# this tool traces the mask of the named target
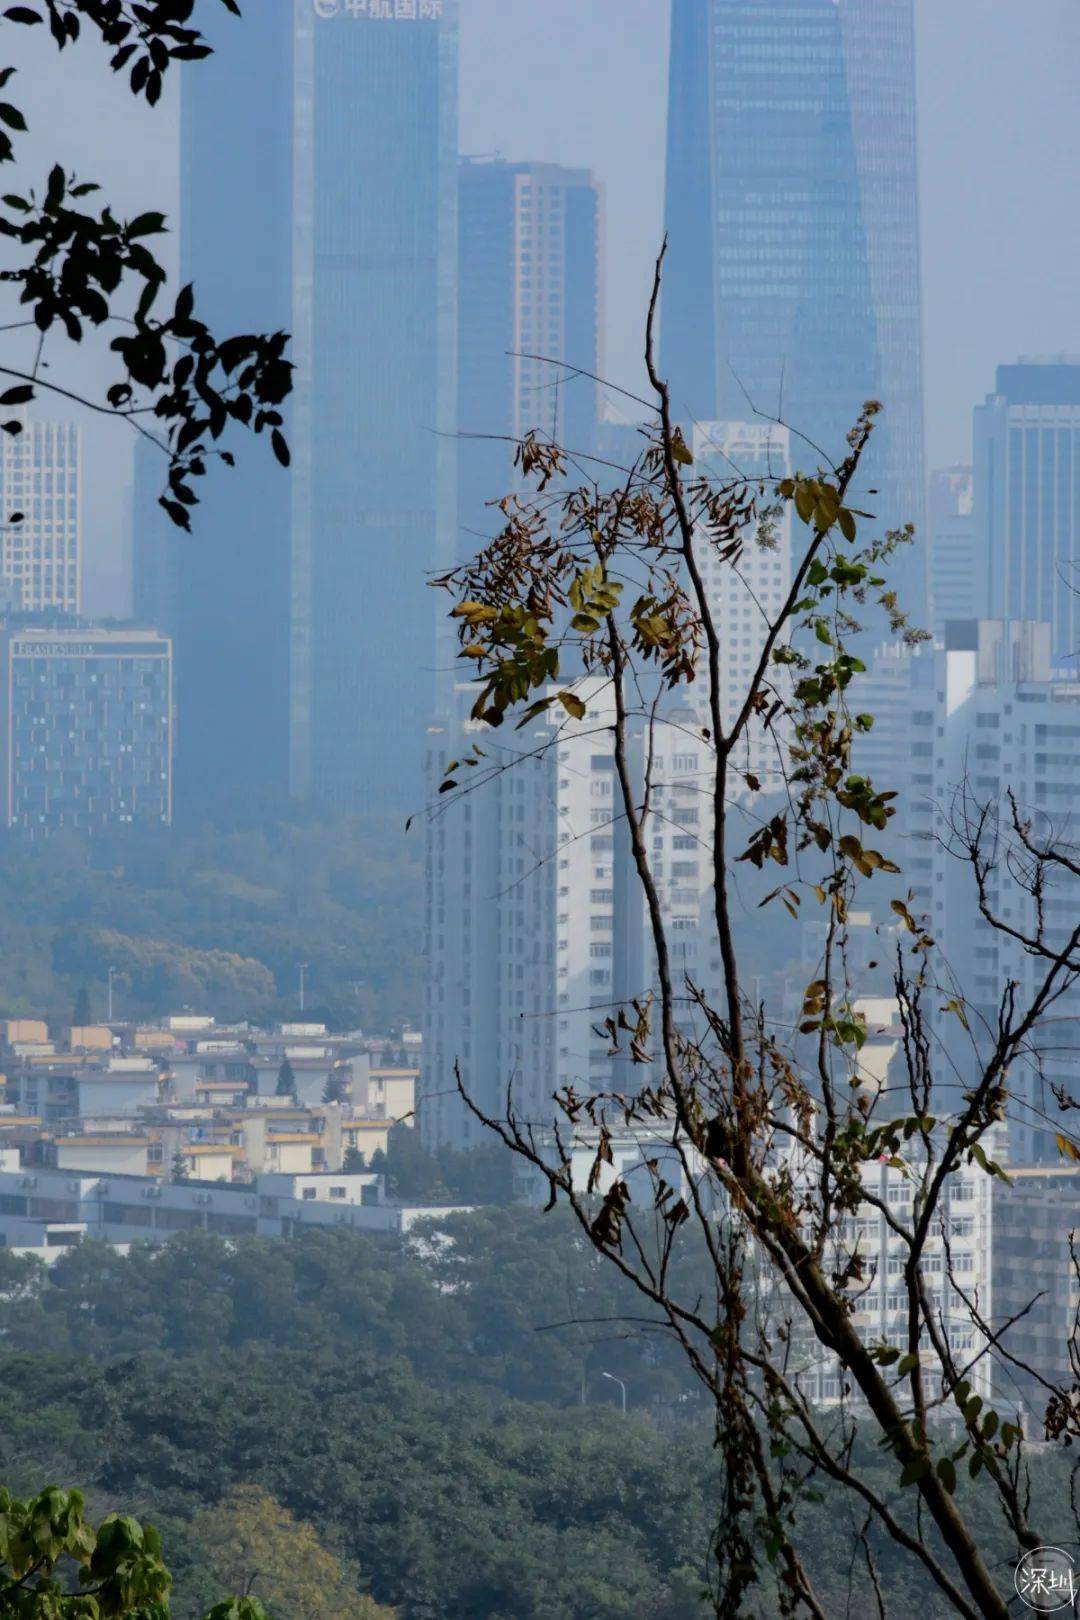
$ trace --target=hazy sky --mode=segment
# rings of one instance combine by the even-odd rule
[[[969,454],[971,406],[992,386],[994,364],[1023,354],[1080,353],[1080,155],[1076,65],[1080,55],[1080,0],[917,0],[928,465],[941,465]],[[606,187],[606,371],[633,388],[639,381],[643,304],[661,229],[668,10],[666,0],[461,0],[461,149],[592,167]],[[175,105],[168,100],[154,113],[118,101],[113,80],[89,50],[68,53],[60,70],[53,62],[30,96],[31,67],[48,59],[48,40],[37,38],[33,65],[24,45],[22,89],[41,158],[54,154],[106,183],[122,208],[176,207]],[[117,605],[120,509],[113,491],[127,475],[127,451],[117,449],[115,426],[88,430],[86,518],[90,611]]]

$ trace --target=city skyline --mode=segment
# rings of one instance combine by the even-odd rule
[[[1080,1572],[1058,1529],[1080,1412],[1080,496],[1080,320],[1071,289],[1072,83],[1080,19],[1043,0],[1006,28],[999,0],[782,0],[251,0],[26,0],[2,20],[68,62],[106,53],[116,103],[164,103],[139,183],[176,175],[135,215],[107,149],[142,123],[104,110],[106,191],[53,159],[44,190],[31,190],[20,75],[0,113],[0,156],[19,172],[0,209],[8,293],[0,497],[0,1430],[16,1447],[0,1488],[0,1591],[42,1619],[73,1586],[51,1547],[119,1620],[173,1604],[177,1616],[566,1617],[896,1613],[1003,1620],[1014,1596],[1077,1594]],[[44,119],[51,138],[81,140],[80,77]],[[134,602],[101,612],[104,557]],[[104,422],[139,444],[98,455]],[[127,1500],[158,1532],[101,1510]]]
[[[1065,269],[1080,255],[1080,221],[1053,201],[1067,191],[1073,107],[1067,69],[1080,42],[1080,17],[1068,0],[1032,0],[1021,21],[1010,0],[959,0],[955,7],[915,0],[929,468],[970,459],[970,405],[992,386],[994,367],[1011,356],[1080,351],[1080,331]],[[640,381],[643,309],[662,224],[664,99],[666,90],[667,8],[644,0],[549,0],[541,13],[523,0],[462,0],[460,151],[591,167],[605,187],[609,262],[621,268],[608,286],[605,350],[609,375],[631,389]],[[28,151],[49,158],[40,141],[50,103],[64,94],[74,158],[92,140],[98,178],[134,213],[151,202],[164,204],[175,230],[179,217],[177,95],[168,85],[160,108],[111,107],[107,126],[101,115],[111,87],[96,63],[75,52],[59,66],[42,38],[19,41],[37,82],[30,95]],[[92,613],[125,611],[127,587],[113,490],[128,479],[132,444],[113,425],[87,417],[83,424],[89,465],[83,502],[88,539],[87,608]],[[89,349],[75,361],[89,387],[103,386],[101,360]],[[227,481],[217,478],[213,499]],[[572,34],[580,48],[566,51]]]

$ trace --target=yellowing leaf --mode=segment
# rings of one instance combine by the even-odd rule
[[[680,430],[676,428],[672,440],[672,455],[675,461],[682,465],[692,465],[694,457],[685,442]]]
[[[965,1010],[961,1003],[956,998],[951,998],[941,1010],[954,1013],[957,1017],[965,1030],[969,1030],[970,1026]]]

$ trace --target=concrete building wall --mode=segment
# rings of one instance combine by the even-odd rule
[[[127,1175],[145,1176],[147,1171],[147,1141],[134,1135],[130,1137],[77,1137],[59,1138],[56,1143],[57,1164],[60,1169],[78,1172],[115,1172]]]

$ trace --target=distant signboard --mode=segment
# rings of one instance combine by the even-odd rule
[[[313,0],[313,8],[318,18],[328,19],[341,15],[377,21],[437,21],[443,14],[445,0]]]
[[[20,657],[72,658],[130,656],[163,656],[169,649],[166,641],[111,640],[89,641],[59,640],[51,641],[35,638],[22,640],[14,639],[11,644],[12,656]]]

